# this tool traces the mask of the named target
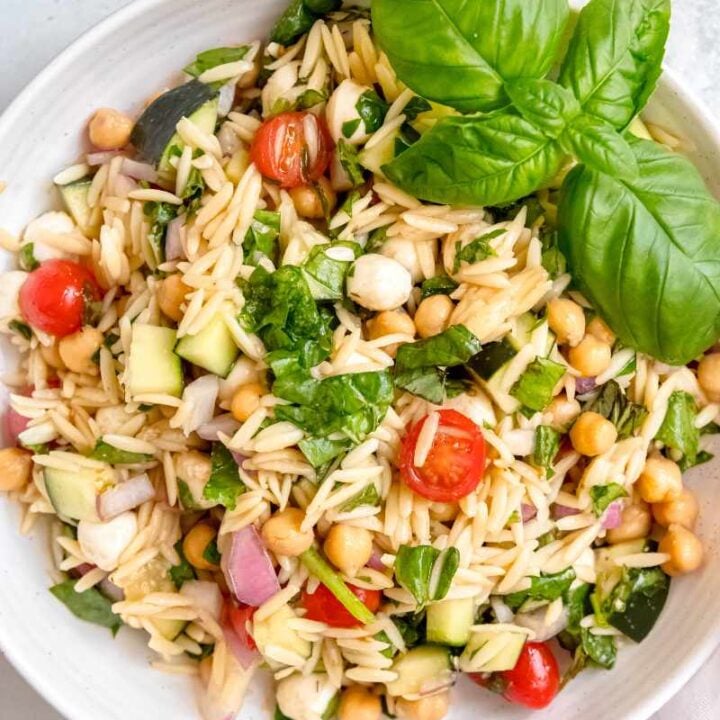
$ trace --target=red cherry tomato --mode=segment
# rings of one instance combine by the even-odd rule
[[[485,469],[486,453],[485,439],[477,425],[464,415],[452,409],[438,410],[440,417],[438,428],[433,440],[432,446],[422,467],[416,467],[414,457],[419,436],[428,416],[423,418],[412,426],[404,439],[401,451],[400,464],[402,480],[416,493],[435,502],[454,502],[470,494],[481,481]]]
[[[325,172],[330,162],[332,150],[332,140],[324,120],[307,111],[282,113],[264,122],[256,133],[250,149],[251,158],[262,175],[276,181],[284,188],[293,188],[318,180]]]
[[[560,681],[560,674],[557,662],[548,645],[541,642],[526,642],[515,666],[512,670],[505,671],[491,675],[485,674],[469,674],[470,678],[479,685],[501,693],[505,699],[513,703],[534,709],[540,709],[549,705],[558,693]]]
[[[255,642],[248,630],[248,624],[251,620],[257,608],[249,606],[242,606],[238,607],[230,603],[226,603],[225,607],[228,621],[235,633],[243,644],[250,650],[256,650],[257,647]]]
[[[322,583],[313,593],[309,593],[304,589],[301,602],[307,611],[305,617],[312,620],[323,622],[333,627],[339,627],[348,628],[360,626],[362,623],[353,616]],[[380,605],[381,593],[376,590],[370,590],[348,585],[349,589],[360,599],[371,612],[376,612]]]
[[[83,325],[87,303],[100,300],[101,292],[93,275],[87,268],[73,261],[57,259],[45,262],[30,274],[19,292],[19,306],[24,319],[35,328],[57,337],[62,337],[78,331]]]

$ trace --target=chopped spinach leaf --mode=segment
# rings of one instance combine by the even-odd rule
[[[327,93],[312,89],[307,89],[299,95],[292,109],[301,110],[309,109],[327,100]]]
[[[217,442],[212,445],[211,458],[211,472],[210,477],[203,490],[203,497],[211,502],[222,505],[230,510],[235,510],[238,497],[246,491],[246,486],[240,478],[238,466],[229,450],[221,442]]]
[[[216,540],[212,540],[206,547],[203,553],[203,559],[212,565],[219,566],[221,562],[221,555],[218,549]]]
[[[259,210],[254,213],[253,219],[246,233],[243,243],[243,251],[245,264],[256,265],[263,257],[267,257],[273,264],[277,264],[278,256],[278,241],[280,229],[280,214],[273,211]]]
[[[522,403],[525,408],[535,412],[544,410],[552,399],[553,390],[565,373],[565,369],[563,365],[544,358],[536,358],[528,367],[520,378],[511,389],[510,394]]]
[[[610,669],[615,665],[617,651],[614,637],[605,635],[595,635],[587,628],[581,628],[581,647],[586,654],[595,664],[606,669]]]
[[[114,637],[123,624],[122,619],[111,611],[112,602],[95,588],[91,588],[80,593],[75,591],[76,580],[67,580],[51,587],[50,592],[59,600],[77,617],[82,620],[105,627],[110,629]]]
[[[359,118],[347,121],[342,125],[342,133],[345,138],[351,138],[361,124],[362,120]]]
[[[312,438],[305,438],[298,443],[299,448],[313,467],[318,468],[326,465],[350,449],[350,441],[347,439],[332,439],[325,437],[316,437]]]
[[[184,202],[185,212],[188,219],[196,215],[200,208],[201,200],[205,191],[206,185],[202,175],[198,169],[193,167],[189,175],[181,196]]]
[[[351,242],[337,242],[329,245],[318,245],[313,247],[303,265],[303,269],[306,274],[306,279],[315,300],[343,300],[346,276],[354,260],[363,251],[358,244]],[[331,256],[328,251],[338,252],[338,248],[344,248],[349,258],[340,260]]]
[[[177,206],[169,203],[159,202],[145,202],[143,208],[144,215],[148,218],[150,227],[148,239],[158,264],[162,263],[165,258],[165,241],[168,225],[177,215],[178,210]]]
[[[361,506],[376,506],[380,500],[380,496],[375,485],[371,483],[360,492],[344,504],[340,509],[344,512],[349,512]]]
[[[415,120],[419,114],[430,111],[432,107],[431,103],[419,96],[415,96],[404,106],[403,113],[409,123]]]

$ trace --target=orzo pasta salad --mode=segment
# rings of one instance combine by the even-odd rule
[[[382,716],[438,720],[450,712],[452,687],[461,674],[529,709],[545,707],[571,678],[588,668],[612,668],[624,646],[643,641],[659,618],[673,578],[699,569],[704,551],[693,530],[699,508],[682,472],[707,460],[720,404],[720,208],[683,152],[683,141],[639,116],[658,79],[669,22],[670,0],[590,0],[570,32],[567,0],[373,0],[371,11],[332,0],[294,0],[266,41],[203,50],[136,116],[99,108],[86,127],[92,151],[54,177],[60,206],[33,219],[20,235],[0,234],[19,267],[0,277],[0,329],[21,354],[18,368],[3,378],[10,393],[0,487],[23,506],[23,533],[42,517],[51,525],[55,596],[76,616],[117,631],[123,626],[145,632],[159,670],[196,676],[205,720],[233,718],[257,669],[274,676],[276,720],[378,720]]]

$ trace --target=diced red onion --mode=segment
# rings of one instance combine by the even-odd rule
[[[8,446],[16,446],[18,442],[18,437],[27,427],[29,423],[29,419],[16,412],[12,407],[8,406],[4,417],[5,433]]]
[[[124,590],[107,579],[103,579],[98,585],[99,590],[109,599],[114,602],[119,602],[125,600]]]
[[[96,567],[95,565],[88,563],[83,563],[69,570],[69,576],[76,578],[81,578]]]
[[[225,413],[214,418],[209,422],[202,425],[198,428],[196,432],[202,439],[210,441],[219,441],[218,433],[222,433],[230,438],[239,429],[240,423],[229,413]]]
[[[200,609],[205,610],[219,623],[223,602],[222,594],[219,587],[215,582],[195,580],[184,581],[179,594],[187,597],[193,601],[194,606]]]
[[[97,501],[98,516],[104,521],[109,520],[150,500],[155,497],[155,489],[147,474],[145,473],[133,477],[100,494]]]
[[[132,178],[122,174],[118,174],[115,181],[114,193],[119,197],[127,197],[132,192],[138,189],[139,186],[137,182]]]
[[[232,109],[234,103],[236,88],[236,82],[230,81],[221,87],[218,93],[218,117],[225,117]]]
[[[235,451],[231,451],[231,454],[236,463],[240,467],[242,467],[243,462],[249,458],[242,453]]]
[[[216,375],[204,375],[186,386],[182,399],[185,406],[189,411],[183,419],[183,431],[187,435],[213,420],[219,388],[219,381]]]
[[[224,625],[223,631],[225,638],[227,644],[236,659],[243,668],[247,669],[258,656],[257,650],[250,650],[247,646],[238,636],[230,626]]]
[[[602,528],[607,529],[616,529],[621,525],[622,519],[622,501],[613,501],[608,507],[604,515],[602,522]]]
[[[522,503],[521,506],[521,516],[523,522],[527,522],[533,519],[537,515],[537,511],[536,507],[530,504]]]
[[[367,564],[367,566],[378,571],[382,572],[386,570],[385,566],[381,560],[382,553],[378,548],[374,546],[371,556]]]
[[[184,258],[185,254],[182,242],[181,228],[186,218],[182,215],[175,218],[168,224],[165,242],[165,255],[167,261],[171,261]]]
[[[154,167],[146,163],[141,162],[125,157],[122,164],[122,173],[137,180],[153,183],[157,182],[158,176]]]
[[[113,150],[109,151],[101,151],[87,154],[86,159],[87,164],[93,166],[98,166],[109,162],[114,158],[123,154],[123,152],[118,150]]]
[[[596,385],[596,377],[580,377],[575,379],[575,390],[577,395],[583,395],[595,389]]]
[[[222,567],[229,587],[237,600],[244,604],[256,607],[261,605],[280,590],[280,585],[270,557],[257,531],[254,526],[248,526],[233,533],[229,550],[222,555]]]
[[[224,156],[232,156],[238,149],[242,147],[242,142],[229,123],[223,123],[218,132],[217,137]]]
[[[578,514],[581,513],[579,509],[559,504],[554,504],[552,507],[552,514],[554,519],[557,519]]]

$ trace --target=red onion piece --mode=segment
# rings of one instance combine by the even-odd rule
[[[99,495],[97,502],[98,514],[102,521],[106,521],[134,508],[155,497],[155,489],[147,474],[143,473],[132,478]]]
[[[537,510],[534,505],[523,503],[521,505],[521,517],[523,522],[527,522],[533,519],[537,514]]]
[[[233,436],[240,426],[240,423],[229,413],[225,413],[214,418],[209,422],[202,425],[198,428],[196,432],[202,439],[210,441],[219,441],[218,433],[222,433],[229,437]]]
[[[118,174],[115,180],[114,193],[119,197],[127,197],[132,192],[138,189],[139,187],[138,183],[132,178],[122,174]]]
[[[374,546],[371,556],[367,564],[367,566],[378,571],[382,572],[386,570],[385,566],[381,560],[382,552],[378,548]]]
[[[182,427],[184,434],[188,436],[202,426],[208,423],[213,419],[219,388],[219,378],[214,375],[203,375],[185,387],[182,398],[184,406],[183,410]]]
[[[101,581],[98,585],[99,590],[109,599],[114,602],[124,601],[125,597],[123,589],[113,583],[110,580],[106,579]]]
[[[242,467],[243,462],[248,459],[248,457],[239,452],[235,451],[231,451],[232,456],[238,466],[238,467]]]
[[[576,508],[573,508],[559,504],[554,504],[552,507],[552,514],[554,519],[558,519],[569,516],[575,515],[580,513],[580,510]]]
[[[124,157],[122,165],[122,173],[134,179],[154,183],[157,181],[158,177],[156,170],[151,165]]]
[[[8,406],[4,416],[4,427],[7,446],[16,446],[18,443],[18,437],[27,427],[30,419],[25,417],[15,411],[12,407]]]
[[[101,151],[87,154],[86,159],[87,164],[93,166],[98,166],[110,162],[115,157],[123,155],[123,152],[118,150],[113,150],[109,151]]]
[[[95,565],[87,563],[83,563],[69,570],[68,573],[71,577],[76,578],[81,578],[96,567]]]
[[[227,644],[236,659],[245,670],[258,658],[258,654],[257,650],[250,650],[229,625],[224,625],[223,630],[224,636]]]
[[[622,501],[613,501],[608,507],[602,521],[602,528],[607,529],[613,529],[617,528],[621,525],[622,517]]]
[[[182,215],[175,218],[168,224],[165,245],[165,250],[166,260],[170,261],[184,258],[185,254],[182,242],[181,231],[182,226],[186,218]]]
[[[220,89],[218,95],[218,114],[221,118],[227,116],[232,109],[236,91],[236,82],[231,81],[224,84]]]
[[[193,580],[188,580],[183,583],[180,594],[191,599],[195,607],[207,611],[219,623],[223,602],[222,594],[217,583],[209,581]]]
[[[581,377],[575,379],[575,389],[577,395],[583,395],[595,389],[596,385],[596,377]]]
[[[248,526],[233,533],[229,550],[222,555],[222,568],[229,587],[237,600],[244,604],[256,607],[261,605],[280,590],[280,585],[270,557],[257,531],[254,526]]]

